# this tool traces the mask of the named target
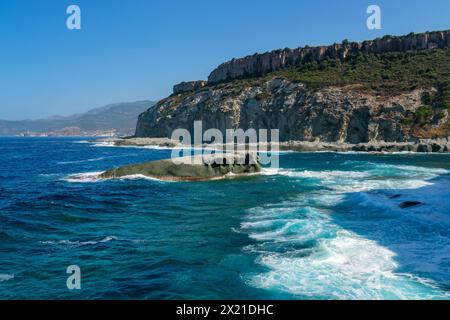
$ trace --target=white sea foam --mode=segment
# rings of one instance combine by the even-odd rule
[[[0,282],[7,281],[13,279],[14,279],[14,274],[0,274]]]
[[[379,189],[414,189],[426,186],[432,184],[424,180],[409,180],[387,179],[379,179],[375,180],[370,180],[360,181],[359,183],[355,184],[343,182],[339,185],[340,184],[331,185],[330,188],[331,189],[344,193],[361,192]]]
[[[280,210],[260,207],[251,210],[246,220],[241,225],[241,231],[246,233],[257,242],[243,249],[260,254],[256,262],[269,269],[268,272],[243,276],[250,285],[264,289],[286,292],[306,298],[341,299],[404,299],[445,297],[445,293],[440,292],[431,281],[415,277],[409,274],[399,274],[394,271],[398,268],[395,253],[372,240],[361,237],[334,224],[328,214],[313,208],[297,208],[297,218],[292,218],[294,211],[287,215]],[[292,250],[292,245],[306,243],[312,241],[318,241],[313,248],[302,247]],[[283,217],[277,218],[277,212]],[[280,250],[285,245],[286,251]]]
[[[47,241],[40,241],[41,244],[46,245],[59,245],[67,247],[75,247],[88,246],[111,242],[114,241],[126,241],[138,243],[141,242],[145,242],[145,240],[125,239],[114,236],[107,236],[99,240],[82,241],[76,240],[61,240],[55,241],[51,240]]]
[[[146,180],[159,182],[164,183],[171,183],[180,182],[184,180],[179,180],[161,179],[153,177],[146,176],[142,174],[135,174],[127,175],[117,178],[102,178],[98,177],[105,172],[88,172],[86,173],[82,173],[72,174],[62,179],[67,182],[74,183],[92,183],[96,182],[112,180],[112,179],[121,181],[128,180]],[[206,180],[214,181],[212,180],[218,180],[238,178],[244,176],[240,174],[229,173],[222,176],[214,177]],[[259,173],[244,174],[247,176],[258,175]]]
[[[359,237],[347,231],[339,231],[336,238],[321,240],[319,246],[306,257],[298,257],[277,253],[265,253],[258,258],[257,262],[271,270],[265,273],[248,276],[247,281],[252,285],[260,288],[284,291],[300,296],[313,298],[332,299],[399,299],[432,298],[439,297],[436,293],[436,288],[431,282],[424,279],[415,278],[410,275],[395,274],[395,269],[399,266],[395,261],[395,254],[389,250],[380,246],[376,242]]]
[[[210,147],[201,147],[179,146],[173,146],[147,145],[117,145],[116,146],[114,142],[97,142],[92,145],[95,147],[105,147],[128,148],[142,149],[159,150],[185,150],[186,152],[191,151],[201,151],[206,150],[213,151],[217,151],[221,150],[221,149]]]
[[[439,182],[432,179],[444,174],[448,174],[448,170],[404,165],[394,165],[360,162],[353,162],[351,171],[302,171],[286,169],[266,169],[264,174],[285,176],[298,179],[302,184],[306,178],[317,180],[319,189],[298,195],[283,202],[250,209],[240,227],[239,232],[247,234],[255,243],[244,248],[244,252],[257,253],[257,263],[269,269],[265,273],[243,275],[248,284],[259,288],[289,293],[304,298],[343,299],[417,299],[450,298],[449,293],[439,288],[434,281],[414,275],[428,272],[438,279],[445,279],[447,262],[450,258],[450,242],[446,236],[433,233],[427,234],[423,232],[423,227],[450,225],[449,209],[450,203],[447,199],[450,189],[449,181]],[[382,239],[391,245],[386,247],[373,240],[359,235],[336,224],[331,210],[341,203],[351,207],[371,210],[392,215],[386,220],[363,220],[376,228],[371,235],[376,238],[378,233],[383,232]],[[415,200],[425,203],[421,206],[403,210],[398,205],[406,200]],[[398,272],[401,262],[405,263],[412,273]],[[411,231],[411,224],[418,229]],[[411,239],[413,233],[419,239]],[[396,222],[391,219],[404,219]],[[396,252],[401,252],[400,258]]]
[[[291,172],[290,176],[293,176],[305,178],[328,179],[343,178],[351,179],[356,178],[365,178],[370,176],[371,175],[367,172],[357,171],[338,171],[340,170],[332,171],[309,171],[304,171],[292,173]]]
[[[322,235],[324,231],[324,225],[321,223],[312,223],[306,224],[304,220],[298,219],[299,220],[294,219],[287,221],[273,221],[268,225],[271,225],[273,229],[266,231],[257,230],[256,232],[250,232],[248,237],[261,241],[265,241],[269,240],[276,241],[288,241],[292,240],[297,242],[300,241],[307,241],[313,239]],[[281,224],[280,228],[276,228],[276,226]]]
[[[168,181],[156,178],[150,177],[140,174],[135,174],[131,175],[127,175],[119,178],[119,180],[146,180],[162,182],[170,182],[172,181]]]
[[[290,169],[271,168],[262,168],[261,172],[260,173],[261,175],[272,176],[277,176],[275,175],[284,176],[295,176],[295,171]]]
[[[114,142],[96,142],[92,145],[95,147],[115,147],[115,146]]]
[[[74,183],[91,183],[100,181],[105,179],[98,178],[100,177],[98,176],[105,172],[103,171],[99,171],[101,172],[95,172],[79,173],[70,175],[64,178],[63,180],[67,182]]]
[[[302,179],[315,179],[328,188],[344,193],[351,192],[359,192],[380,189],[411,189],[423,187],[430,184],[429,180],[435,178],[440,175],[448,173],[447,169],[416,167],[418,166],[375,164],[369,164],[364,170],[358,171],[329,170],[321,171],[313,171],[307,170],[301,171],[290,169],[282,169],[264,168],[261,173],[263,175],[272,176],[276,175]]]
[[[111,180],[113,178],[102,178],[98,177],[105,171],[101,172],[95,172],[79,173],[70,175],[62,179],[67,182],[74,183],[93,183],[103,181]],[[146,176],[141,174],[133,174],[132,175],[128,175],[115,179],[118,180],[146,180],[162,182],[172,182],[155,178]]]
[[[101,161],[105,159],[105,157],[99,157],[97,158],[93,158],[84,160],[70,161],[66,161],[58,162],[57,164],[61,165],[70,164],[75,164],[79,163],[92,162]]]

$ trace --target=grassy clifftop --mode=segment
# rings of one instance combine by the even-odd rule
[[[445,49],[436,49],[412,53],[361,54],[351,56],[343,61],[339,60],[325,60],[319,63],[312,62],[297,68],[281,71],[279,75],[296,81],[308,83],[311,86],[323,87],[332,85],[363,84],[366,88],[387,91],[398,91],[409,90],[424,86],[437,85],[450,81],[450,51]]]
[[[271,78],[279,77],[292,81],[306,83],[311,89],[331,86],[360,85],[362,90],[372,90],[379,91],[384,94],[394,94],[422,87],[435,87],[439,89],[435,96],[429,98],[429,104],[437,104],[445,108],[450,108],[450,51],[446,49],[431,49],[418,52],[371,54],[358,53],[343,60],[339,59],[326,59],[320,62],[313,61],[300,66],[253,77],[230,81],[214,86],[229,88],[252,85],[264,82]]]

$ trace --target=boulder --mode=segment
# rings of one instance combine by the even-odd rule
[[[417,148],[417,152],[426,153],[428,153],[432,151],[432,149],[430,145],[426,144],[419,144]]]
[[[207,180],[224,177],[228,174],[242,175],[256,173],[261,170],[261,166],[256,155],[249,153],[239,153],[235,154],[219,154],[192,156],[154,161],[146,163],[129,165],[107,171],[98,176],[102,179],[118,178],[135,175],[141,175],[152,178],[171,181],[184,181]]]
[[[431,144],[432,152],[436,153],[440,153],[443,152],[443,147],[440,145],[436,143],[434,143],[432,145]]]

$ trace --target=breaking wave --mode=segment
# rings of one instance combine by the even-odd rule
[[[64,178],[63,180],[67,182],[74,183],[90,183],[105,180],[98,177],[105,171],[100,171],[98,172],[92,172],[82,173],[72,174]]]
[[[450,296],[435,280],[426,277],[427,261],[439,259],[433,265],[433,271],[439,279],[445,278],[445,260],[450,258],[450,252],[445,254],[445,248],[450,248],[450,239],[431,234],[426,240],[420,232],[404,226],[409,224],[398,204],[405,200],[419,200],[425,202],[425,208],[407,210],[416,225],[425,226],[431,220],[450,226],[450,217],[442,212],[449,212],[450,202],[442,199],[450,192],[450,184],[446,181],[445,187],[432,188],[434,182],[429,180],[448,173],[446,169],[433,169],[414,166],[364,163],[361,167],[354,163],[351,170],[319,171],[284,169],[264,169],[266,175],[287,177],[299,183],[310,181],[318,187],[315,191],[301,194],[285,202],[249,209],[238,231],[247,234],[255,243],[242,249],[248,254],[256,254],[256,263],[265,268],[265,272],[244,274],[244,279],[249,285],[266,290],[289,293],[299,298],[314,299],[446,299]],[[397,214],[391,218],[399,221],[374,222],[372,236],[368,238],[351,230],[359,221],[353,215],[364,215],[366,210],[370,219],[370,214]],[[391,235],[386,247],[374,240],[379,233]],[[418,240],[401,244],[416,231]],[[346,224],[334,216],[338,213],[346,219],[354,219]],[[401,257],[396,251],[401,246]],[[370,223],[365,216],[364,224]],[[365,228],[358,225],[357,230]],[[402,194],[396,194],[400,189]]]

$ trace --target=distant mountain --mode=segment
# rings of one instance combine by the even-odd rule
[[[103,107],[93,109],[83,114],[78,114],[66,117],[60,116],[52,116],[47,118],[35,120],[24,120],[16,121],[0,120],[0,135],[6,136],[21,135],[51,135],[55,136],[60,135],[100,135],[104,134],[127,135],[133,135],[135,129],[138,116],[156,103],[152,101],[137,101],[122,103],[110,104]]]

